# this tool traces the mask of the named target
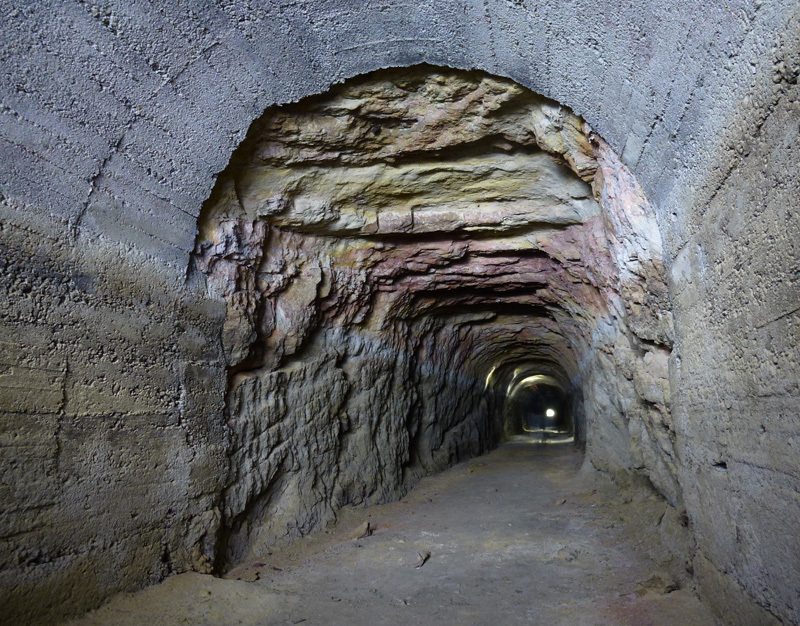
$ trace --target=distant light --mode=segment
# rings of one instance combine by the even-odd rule
[[[556,414],[555,410],[551,409],[547,409],[546,412],[546,416],[551,418],[555,416]]]

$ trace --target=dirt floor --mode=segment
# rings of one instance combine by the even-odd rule
[[[191,573],[176,576],[142,592],[117,597],[105,606],[74,622],[70,626],[273,625],[462,625],[677,626],[717,624],[706,606],[694,595],[681,558],[673,556],[660,544],[671,509],[658,497],[640,488],[622,492],[595,472],[580,468],[584,457],[568,445],[538,445],[516,440],[491,453],[423,480],[405,499],[392,504],[342,511],[336,527],[237,567],[223,579]]]

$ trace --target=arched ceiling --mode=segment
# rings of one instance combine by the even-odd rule
[[[422,3],[324,1],[169,5],[146,5],[112,0],[98,3],[38,3],[20,9],[4,8],[3,84],[4,104],[20,131],[40,137],[44,150],[19,161],[6,161],[4,196],[31,205],[39,215],[18,215],[19,220],[53,219],[89,236],[97,234],[164,259],[180,273],[192,248],[194,220],[212,185],[252,121],[270,104],[291,101],[323,91],[334,82],[379,68],[425,62],[461,68],[479,68],[511,79],[566,105],[585,118],[631,166],[656,207],[686,203],[675,183],[681,178],[704,180],[725,170],[726,156],[714,152],[725,127],[735,129],[745,111],[739,103],[753,86],[771,78],[773,56],[766,51],[792,13],[788,5],[741,0],[714,4],[652,2],[645,12],[635,3],[548,0],[534,4],[504,0]],[[667,242],[674,250],[688,233],[679,232]],[[751,66],[751,59],[763,59],[763,66]],[[37,190],[31,183],[46,180]]]

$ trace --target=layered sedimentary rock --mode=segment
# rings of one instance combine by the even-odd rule
[[[577,115],[511,82],[481,74],[422,67],[377,73],[343,85],[322,96],[270,110],[254,124],[203,208],[191,275],[205,277],[209,294],[224,301],[227,311],[221,337],[228,374],[226,401],[230,464],[222,496],[207,535],[219,539],[197,559],[221,565],[324,524],[345,504],[380,501],[400,495],[422,475],[495,445],[503,434],[503,405],[508,389],[533,372],[556,377],[571,396],[577,432],[595,466],[622,476],[631,471],[646,475],[675,508],[682,505],[676,478],[667,368],[672,338],[671,314],[663,274],[660,238],[650,206],[635,180],[602,140]]]

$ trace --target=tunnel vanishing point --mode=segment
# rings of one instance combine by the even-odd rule
[[[387,502],[405,495],[422,477],[486,452],[518,433],[568,441],[585,452],[585,466],[622,484],[644,484],[662,499],[688,574],[725,625],[800,624],[800,6],[779,0],[640,4],[505,0],[400,3],[339,1],[138,3],[64,1],[3,4],[0,196],[0,623],[54,623],[182,571],[221,574],[237,563],[325,527],[342,507]]]

